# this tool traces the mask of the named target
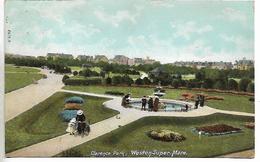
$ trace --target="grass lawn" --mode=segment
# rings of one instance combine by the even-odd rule
[[[122,76],[125,74],[115,73],[110,72],[109,77],[111,77],[111,78],[115,76]],[[139,79],[141,75],[133,75],[129,74],[131,75],[127,75],[134,80],[138,79],[138,77]],[[108,77],[108,75],[105,76]]]
[[[253,117],[238,116],[221,114],[213,114],[213,115],[202,117],[149,117],[143,118],[104,135],[71,149],[78,152],[83,156],[90,156],[92,151],[112,152],[116,151],[123,152],[129,156],[133,156],[130,152],[135,150],[144,151],[151,151],[155,150],[162,151],[167,151],[171,152],[177,150],[186,152],[188,155],[180,157],[211,157],[238,151],[254,148],[254,130],[243,127],[244,122],[250,121],[254,121]],[[241,128],[243,132],[239,133],[219,136],[202,136],[199,138],[198,134],[192,132],[191,129],[197,126],[209,125],[219,123]],[[166,142],[154,140],[148,137],[146,133],[152,130],[156,130],[159,129],[169,129],[177,132],[185,136],[186,140],[178,143],[170,142]],[[60,154],[57,156],[64,156],[64,154]]]
[[[224,97],[224,100],[222,101],[211,100],[206,103],[207,105],[212,107],[215,108],[224,110],[237,111],[245,112],[254,113],[254,102],[249,101],[249,97],[247,96],[243,96],[235,95],[220,93],[206,92],[208,93],[203,92],[206,94],[213,96],[220,96]],[[148,96],[153,94],[153,88],[128,87],[112,86],[65,86],[64,89],[71,90],[81,91],[86,92],[90,92],[94,93],[103,94],[107,91],[117,91],[125,93],[131,93],[133,98],[134,97],[141,97],[144,95],[148,95]],[[180,98],[182,93],[186,93],[187,92],[196,94],[200,92],[198,91],[182,90],[178,89],[166,89],[166,95],[162,98],[173,99],[178,99]]]
[[[72,71],[78,71],[82,70],[82,67],[76,66],[69,66],[69,69],[70,67]]]
[[[23,72],[31,72],[35,73],[40,72],[40,70],[35,68],[29,67],[20,66],[16,66],[8,64],[6,64],[5,67],[5,72],[11,72],[9,73],[14,72],[14,73]]]
[[[10,65],[5,65],[5,93],[11,92],[12,91],[26,86],[33,83],[34,80],[38,80],[42,78],[43,75],[38,73],[40,70],[34,68],[26,67],[21,67],[17,68],[16,66]]]
[[[58,92],[44,101],[35,106],[31,109],[25,112],[13,119],[7,122],[5,126],[6,128],[5,136],[6,138],[6,152],[10,152],[20,148],[40,142],[66,133],[65,130],[67,126],[67,123],[62,121],[59,117],[59,113],[63,110],[64,106],[64,100],[68,97],[76,95],[74,94]],[[80,96],[86,101],[82,108],[91,124],[98,122],[113,116],[119,112],[103,107],[102,103],[108,99],[85,96]]]
[[[182,75],[182,79],[184,80],[188,80],[195,79],[195,74],[188,74],[186,75]]]

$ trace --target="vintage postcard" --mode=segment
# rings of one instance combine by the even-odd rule
[[[255,108],[254,11],[254,1],[212,1],[208,0],[196,1],[163,0],[11,0],[6,0],[4,4],[5,11],[4,15],[5,91],[4,97],[5,147],[6,158],[29,157],[138,157],[203,158],[243,158],[250,159],[255,157]]]

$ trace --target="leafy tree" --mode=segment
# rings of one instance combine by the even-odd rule
[[[103,78],[105,78],[106,72],[102,70],[100,73],[100,76]]]
[[[122,77],[120,76],[113,76],[112,79],[112,83],[115,85],[123,83],[122,82]]]
[[[76,76],[78,75],[78,71],[73,71],[73,75]]]
[[[199,71],[195,73],[195,78],[200,81],[204,80],[205,78],[205,74],[201,71]]]
[[[148,77],[144,77],[143,80],[143,84],[146,85],[150,85],[151,83],[151,81]]]
[[[247,92],[254,93],[254,82],[253,84],[252,82],[248,84],[247,88]]]
[[[62,79],[62,81],[64,84],[66,80],[70,78],[68,75],[64,75]]]
[[[110,85],[111,83],[112,85],[112,78],[108,77],[106,79],[106,84]]]
[[[247,91],[248,84],[252,82],[251,81],[249,78],[242,78],[239,82],[238,87],[239,85],[239,90],[242,91]]]
[[[217,89],[221,89],[222,90],[226,88],[226,85],[224,80],[219,80],[214,84],[214,88]]]
[[[238,90],[238,83],[233,79],[229,79],[228,84],[228,89],[231,90]]]
[[[135,84],[138,85],[143,85],[144,84],[143,79],[139,78],[137,80],[136,78]]]
[[[129,85],[129,86],[134,83],[133,79],[127,75],[124,75],[122,78],[122,83],[125,84]]]
[[[204,88],[208,89],[213,88],[214,82],[214,80],[209,78],[207,79],[205,79],[203,84],[203,88]]]
[[[174,79],[172,82],[172,86],[177,89],[179,87],[180,81],[178,79]]]

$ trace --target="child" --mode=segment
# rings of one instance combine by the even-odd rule
[[[66,132],[70,133],[70,135],[73,135],[76,131],[76,118],[72,118],[68,124],[68,126],[66,130]]]

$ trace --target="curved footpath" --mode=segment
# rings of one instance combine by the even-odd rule
[[[121,113],[118,115],[99,122],[91,125],[91,131],[89,135],[85,137],[75,137],[68,134],[65,134],[45,141],[26,147],[7,154],[5,155],[8,157],[50,157],[58,154],[61,152],[69,149],[84,143],[110,132],[120,127],[135,121],[141,118],[149,116],[165,116],[186,117],[190,117],[203,116],[212,114],[217,113],[222,113],[239,115],[248,116],[254,116],[254,114],[239,112],[219,110],[205,106],[201,108],[187,112],[148,112],[142,111],[135,109],[131,109],[125,108],[121,106],[121,98],[113,96],[97,94],[82,92],[66,90],[59,90],[62,92],[72,93],[77,94],[93,96],[106,98],[110,98],[111,100],[105,102],[104,105],[109,108],[119,111]]]
[[[31,84],[23,88],[13,91],[9,93],[5,94],[5,121],[8,121],[22,113],[30,109],[52,95],[63,87],[62,79],[63,75],[54,74],[50,74],[48,70],[45,70],[41,69],[41,73],[46,74],[48,78],[38,80],[38,84]]]

